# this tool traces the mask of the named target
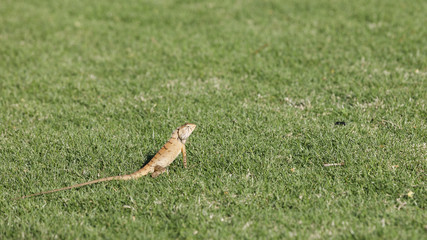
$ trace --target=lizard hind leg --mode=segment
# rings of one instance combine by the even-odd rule
[[[166,168],[160,167],[161,166],[156,166],[154,169],[154,171],[151,175],[152,179],[153,178],[159,177],[158,176],[166,171]]]

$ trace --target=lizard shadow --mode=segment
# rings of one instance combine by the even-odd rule
[[[146,158],[144,162],[141,167],[142,168],[150,162],[153,157],[154,157],[156,153],[150,153],[146,155]]]

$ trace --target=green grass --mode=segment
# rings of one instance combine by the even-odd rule
[[[321,0],[255,1],[125,1],[41,1],[1,0],[0,8],[0,239],[92,239],[96,238],[119,239],[193,239],[276,239],[281,238],[312,239],[339,238],[427,239],[427,133],[427,65],[426,22],[427,2],[422,0],[356,1]],[[184,170],[180,156],[169,168],[169,173],[154,179],[147,177],[134,181],[104,183],[19,201],[11,201],[15,197],[109,176],[130,173],[140,168],[167,140],[172,130],[186,121],[199,125],[187,144],[189,168]],[[341,167],[323,167],[324,163],[345,162]],[[347,126],[334,126],[335,121],[345,121]]]

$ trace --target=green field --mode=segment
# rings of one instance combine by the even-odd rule
[[[371,1],[307,0],[163,1],[0,0],[0,239],[251,239],[427,239],[427,0],[382,0]],[[104,177],[131,173],[142,167],[168,139],[172,131],[186,121],[199,125],[187,143],[188,168],[184,170],[181,155],[170,167],[168,172],[155,179],[147,176],[135,181],[110,182],[17,201],[12,198]],[[344,163],[344,166],[324,167],[324,163]],[[346,125],[334,125],[338,121],[344,121]]]

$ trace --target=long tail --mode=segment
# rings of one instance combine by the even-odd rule
[[[140,178],[140,177],[148,174],[149,173],[146,168],[143,168],[138,171],[131,174],[119,176],[108,177],[95,180],[83,183],[70,186],[62,188],[46,191],[37,193],[16,198],[13,200],[24,199],[30,197],[61,191],[80,187],[97,183],[114,180],[127,180]]]

